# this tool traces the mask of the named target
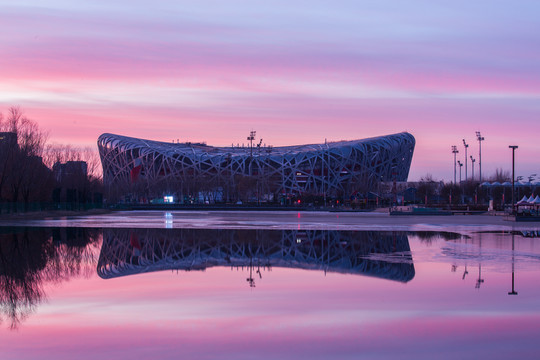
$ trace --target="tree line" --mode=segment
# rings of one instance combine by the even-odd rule
[[[39,128],[38,123],[26,117],[22,110],[18,107],[10,107],[5,115],[0,112],[0,211],[43,210],[43,206],[54,206],[53,203],[70,202],[78,204],[92,202],[92,194],[99,193],[102,187],[99,169],[99,157],[95,149],[87,148],[80,148],[69,145],[57,144],[48,142],[49,133]],[[87,170],[77,174],[59,177],[57,172],[53,171],[54,167],[71,161],[85,161]]]
[[[486,206],[492,199],[495,207],[501,209],[506,205],[511,204],[512,198],[512,188],[507,186],[494,186],[490,187],[480,186],[481,182],[468,180],[458,183],[438,181],[429,173],[422,177],[416,186],[416,194],[417,202],[429,205],[442,205],[446,204],[459,205],[472,205],[481,204]],[[496,169],[494,173],[483,180],[491,183],[496,182],[500,184],[512,181],[510,171],[501,169]],[[540,194],[540,188],[536,186],[516,186],[515,201],[527,194],[527,196]]]

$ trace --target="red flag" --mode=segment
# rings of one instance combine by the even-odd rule
[[[134,163],[134,167],[131,170],[130,174],[132,183],[136,182],[141,172],[142,168],[142,162],[140,158],[136,159],[135,159]]]

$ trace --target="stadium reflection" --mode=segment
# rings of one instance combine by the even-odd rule
[[[97,269],[98,275],[105,279],[164,270],[182,270],[186,271],[201,270],[216,266],[236,268],[247,268],[249,272],[248,282],[250,286],[255,287],[255,278],[262,276],[261,271],[275,267],[314,270],[370,276],[402,282],[407,282],[413,279],[415,274],[407,233],[403,232],[298,230],[236,230],[212,229],[105,229],[103,235],[103,243]]]

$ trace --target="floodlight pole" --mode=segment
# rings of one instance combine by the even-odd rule
[[[476,160],[474,159],[472,155],[470,156],[472,167],[472,180],[474,183],[474,164]]]
[[[469,146],[470,145],[466,143],[465,139],[462,140],[465,148],[465,180],[466,182],[468,178],[467,163],[467,150]]]
[[[452,148],[452,152],[454,155],[454,184],[456,184],[456,154],[460,152],[457,150],[457,146],[453,145]]]
[[[512,149],[512,214],[515,214],[515,150],[519,147],[516,145],[511,145],[508,147]]]
[[[482,179],[482,170],[481,148],[481,142],[485,140],[485,138],[481,136],[481,135],[480,131],[476,131],[477,141],[478,139],[479,145],[479,180],[481,183]]]
[[[246,139],[250,141],[250,155],[252,158],[253,152],[253,140],[254,140],[256,135],[256,131],[251,130],[253,131],[250,132],[250,136],[246,137],[248,138]]]
[[[458,160],[457,162],[459,166],[459,184],[461,185],[462,182],[461,169],[463,167],[463,163],[460,163],[462,162]]]

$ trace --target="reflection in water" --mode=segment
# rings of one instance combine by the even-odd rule
[[[515,288],[516,265],[520,265],[522,269],[532,268],[536,269],[540,263],[540,243],[536,239],[539,235],[539,231],[485,231],[476,233],[472,236],[458,236],[454,238],[444,238],[445,243],[441,250],[441,254],[452,261],[451,271],[455,272],[459,264],[464,266],[463,281],[469,272],[467,267],[474,266],[477,270],[475,289],[480,289],[485,282],[483,271],[486,266],[499,272],[511,272],[511,290],[507,295],[517,295]]]
[[[171,359],[178,358],[274,359],[385,358],[537,358],[539,349],[537,338],[540,333],[540,289],[537,285],[540,272],[540,243],[538,239],[516,233],[469,233],[465,236],[443,233],[358,232],[221,230],[103,230],[73,229],[4,229],[0,228],[0,316],[4,322],[1,327],[14,327],[29,314],[20,331],[4,331],[0,358],[21,359],[52,358],[56,359],[131,358]],[[170,269],[202,270],[210,266],[217,266],[206,271],[171,273]],[[170,270],[135,276],[128,275],[162,269]],[[478,291],[474,289],[478,278],[486,280]],[[229,270],[236,266],[248,268],[241,273]],[[113,280],[104,280],[96,274],[96,267],[102,277],[118,277]],[[70,277],[70,285],[55,286]],[[325,278],[323,271],[339,271],[330,275]],[[261,288],[253,291],[247,286],[255,284]],[[264,273],[270,266],[274,272]]]
[[[415,275],[407,234],[402,232],[351,231],[247,230],[172,229],[104,229],[103,243],[98,264],[98,275],[104,279],[155,271],[172,269],[181,270],[201,270],[215,266],[248,267],[250,272],[247,280],[250,286],[255,286],[254,271],[257,276],[261,276],[261,269],[280,267],[366,275],[403,282],[409,282]]]
[[[95,263],[93,253],[87,245],[97,243],[99,231],[88,229],[75,228],[49,229],[35,228],[31,229],[19,228],[0,228],[0,322],[5,318],[9,320],[11,328],[16,328],[36,307],[46,297],[43,288],[44,283],[57,283],[75,276],[84,275],[81,265]]]
[[[518,294],[515,290],[515,234],[512,234],[512,288],[511,292],[508,292],[508,295],[518,295]]]

